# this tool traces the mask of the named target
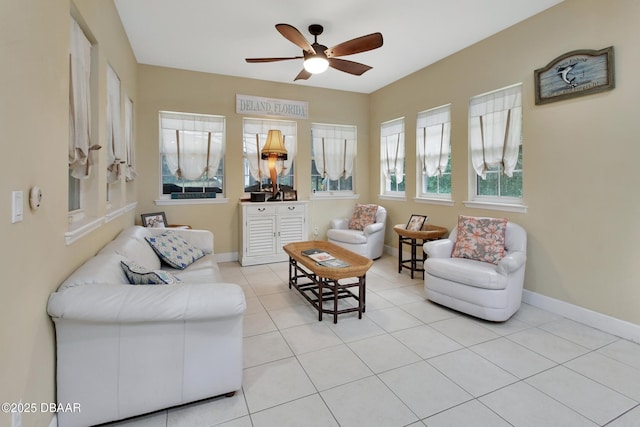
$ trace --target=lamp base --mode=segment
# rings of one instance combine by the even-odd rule
[[[277,192],[271,197],[266,200],[268,201],[281,201],[281,192]]]

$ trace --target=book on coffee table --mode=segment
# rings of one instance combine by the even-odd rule
[[[347,267],[349,264],[341,260],[334,258],[326,260],[322,261],[319,261],[318,264],[326,267],[335,268]]]
[[[309,254],[306,256],[308,256],[312,259],[317,262],[326,261],[335,259],[332,255],[326,252],[322,251],[323,252],[318,252]]]

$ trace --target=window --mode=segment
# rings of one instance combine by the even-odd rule
[[[404,196],[405,186],[405,153],[404,130],[404,118],[401,118],[387,122],[381,124],[381,193],[384,195],[400,195]]]
[[[521,83],[510,87],[474,97],[470,100],[469,111],[469,143],[472,173],[470,183],[471,196],[473,200],[510,204],[521,204],[523,200],[522,173],[522,132]]]
[[[126,165],[125,177],[127,182],[132,181],[136,178],[137,174],[135,170],[135,151],[134,140],[133,117],[133,101],[127,96],[125,96],[125,132],[124,136],[125,150],[125,167]]]
[[[451,178],[450,113],[450,104],[419,113],[417,117],[416,138],[419,182],[418,187],[418,197],[451,199]]]
[[[223,162],[225,138],[225,118],[222,116],[160,111],[160,145],[162,185],[162,198],[170,198],[173,193],[216,193],[223,194],[224,174]],[[191,194],[192,198],[197,198],[196,194]]]
[[[261,160],[261,151],[265,144],[269,130],[281,130],[287,154],[287,160],[278,160],[276,164],[277,185],[284,190],[291,190],[295,189],[294,172],[294,162],[296,154],[297,125],[295,121],[268,120],[244,118],[243,123],[243,132],[244,180],[244,192],[254,192],[264,190],[271,191],[272,185],[267,160]]]
[[[351,126],[320,124],[312,124],[311,130],[312,148],[312,160],[311,183],[312,192],[316,194],[331,194],[335,192],[353,193],[353,176],[356,154],[357,139],[356,134],[356,126]]]
[[[112,184],[120,180],[122,173],[123,153],[121,117],[121,109],[120,80],[113,68],[107,65],[107,114],[106,118],[107,126],[107,183]]]
[[[68,207],[70,222],[72,224],[84,218],[84,208],[90,198],[89,193],[93,187],[92,172],[92,151],[99,149],[99,145],[92,143],[91,112],[91,101],[93,88],[91,81],[92,45],[77,22],[71,17],[70,24],[70,43],[69,62],[70,66],[69,105],[69,133],[68,156],[69,173],[68,190]]]

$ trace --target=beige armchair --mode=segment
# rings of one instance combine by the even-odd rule
[[[459,227],[454,228],[447,239],[426,242],[423,247],[428,257],[425,263],[424,285],[427,299],[467,314],[490,321],[506,321],[520,308],[525,270],[527,235],[523,227],[511,222],[507,222],[504,237],[504,256],[496,264],[462,257],[451,257],[457,238]]]
[[[354,216],[357,216],[361,207],[367,207],[370,209],[377,205],[356,205],[351,218],[339,218],[331,220],[329,229],[327,232],[328,241],[366,257],[370,259],[376,259],[381,257],[384,248],[385,226],[387,213],[385,208],[381,206],[377,206],[375,213],[371,219],[375,222],[370,222],[366,225],[360,221],[354,221]],[[360,223],[361,226],[356,225],[354,228],[354,223]]]

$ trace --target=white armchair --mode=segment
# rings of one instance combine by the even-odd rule
[[[327,232],[328,241],[366,257],[370,259],[376,259],[382,256],[384,247],[385,227],[387,213],[384,207],[378,206],[375,215],[375,222],[365,226],[362,230],[354,229],[349,229],[350,218],[339,218],[331,220],[329,228]]]
[[[525,270],[527,234],[522,227],[509,221],[506,226],[504,257],[496,264],[464,258],[451,258],[452,253],[457,237],[458,227],[454,228],[447,239],[426,242],[423,246],[426,255],[424,280],[427,299],[437,303],[479,318],[492,321],[506,321],[520,308]]]

